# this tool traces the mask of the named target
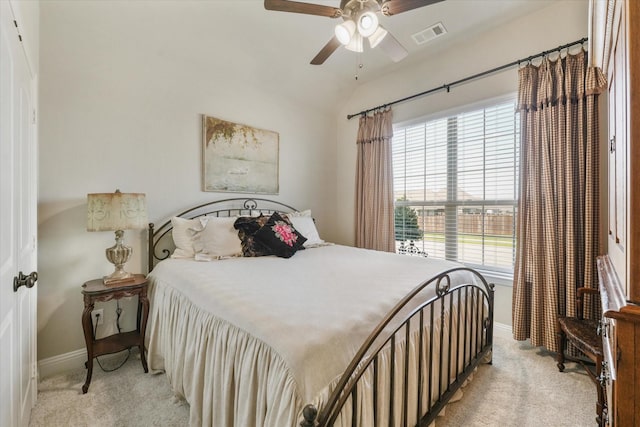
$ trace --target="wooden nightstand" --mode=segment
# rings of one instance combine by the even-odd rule
[[[83,393],[87,392],[91,381],[93,364],[93,359],[98,356],[115,353],[135,346],[139,347],[142,365],[146,374],[148,370],[145,354],[144,345],[145,332],[149,309],[149,302],[147,296],[148,283],[146,277],[141,274],[134,275],[134,280],[115,284],[105,285],[102,279],[97,279],[86,282],[82,287],[82,293],[84,297],[84,309],[82,317],[82,322],[87,350],[88,359],[85,365],[87,369],[87,375],[85,383],[82,388]],[[108,301],[125,297],[129,297],[138,295],[137,330],[115,334],[104,338],[96,339],[91,315],[96,301]]]

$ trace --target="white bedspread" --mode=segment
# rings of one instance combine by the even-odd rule
[[[235,258],[211,262],[171,259],[160,262],[149,276],[151,283],[151,309],[148,331],[148,358],[151,369],[166,370],[175,392],[184,396],[191,405],[191,424],[219,426],[263,426],[280,427],[297,425],[303,406],[308,403],[322,405],[329,392],[361,344],[388,311],[417,285],[443,271],[460,265],[442,260],[404,256],[337,245],[302,250],[289,259],[273,257]],[[472,280],[471,275],[456,273],[460,277]]]

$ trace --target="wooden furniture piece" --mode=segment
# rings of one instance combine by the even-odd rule
[[[603,222],[607,227],[607,254],[598,258],[598,267],[603,317],[601,326],[604,355],[602,382],[606,391],[606,411],[602,424],[609,426],[640,426],[640,185],[640,99],[637,94],[640,89],[640,0],[613,0],[601,1],[591,0],[590,15],[591,51],[593,65],[600,66],[607,77],[608,89],[608,124],[601,127],[608,130],[608,137],[606,141],[608,156],[608,168],[603,170],[603,181],[607,181],[608,197],[607,201],[608,215]]]
[[[604,390],[600,383],[600,379],[602,371],[603,354],[602,341],[599,335],[599,322],[592,319],[586,319],[583,317],[584,307],[584,294],[591,294],[598,295],[599,291],[595,289],[582,287],[577,289],[576,306],[576,317],[560,317],[557,319],[558,339],[558,346],[557,365],[560,372],[563,372],[565,367],[564,363],[566,358],[582,365],[596,386],[597,392],[596,418],[598,425],[601,425],[604,406]],[[581,359],[565,355],[567,341],[572,344],[592,361],[595,366],[595,374]]]
[[[223,419],[236,419],[237,413],[264,426],[300,425],[306,427],[390,425],[429,425],[479,364],[492,362],[494,288],[479,273],[452,263],[331,245],[307,249],[289,259],[270,257],[202,262],[170,259],[172,244],[172,222],[168,221],[157,228],[149,224],[149,277],[153,298],[153,308],[150,318],[154,332],[149,341],[149,360],[153,369],[167,369],[168,378],[182,378],[172,389],[182,393],[190,404],[190,424],[224,425]],[[404,297],[398,295],[380,305],[389,308],[362,316],[362,309],[348,289],[360,282],[372,290],[381,284],[368,276],[369,270],[393,272],[392,267],[402,266],[404,275],[411,268],[421,272],[434,266],[429,278],[413,273],[417,281],[397,279],[397,284],[410,289]],[[177,215],[183,218],[269,215],[274,212],[287,213],[296,209],[267,199],[226,199],[194,207]],[[304,357],[306,370],[300,378],[289,373],[296,368],[280,356],[283,350],[290,355],[290,349],[280,346],[282,340],[264,341],[265,329],[278,329],[281,324],[307,326],[307,334],[294,327],[295,348],[307,349]],[[314,370],[319,355],[338,355],[341,367],[320,390],[308,388],[309,396],[299,392],[300,387],[280,389],[280,384],[305,384],[317,377],[321,369]],[[332,334],[319,337],[316,330],[324,330],[322,320],[309,325],[309,321],[329,314],[334,318],[351,318],[349,322],[331,325]],[[335,289],[344,289],[344,295],[351,295],[350,311],[346,314],[329,305],[342,295]],[[253,313],[252,306],[271,314],[269,327],[264,329],[252,314],[245,323],[246,313]],[[265,288],[286,310],[285,318],[278,318],[262,293]],[[335,269],[332,277],[315,280],[328,264]],[[288,274],[272,274],[271,261]],[[196,292],[196,288],[214,290],[218,297]],[[333,298],[313,298],[323,292],[324,285]],[[256,337],[260,335],[259,353],[251,350]],[[199,369],[184,373],[184,364]],[[231,387],[224,381],[227,377],[236,379]],[[243,277],[253,269],[256,279]],[[198,322],[184,320],[196,313]],[[272,384],[262,395],[261,384]],[[347,270],[358,275],[355,279],[342,272]],[[349,337],[347,346],[340,345],[345,335]],[[282,370],[288,373],[284,379],[276,375]],[[329,254],[341,255],[342,264]],[[378,319],[367,324],[364,317]],[[283,297],[281,288],[292,292]],[[356,334],[358,340],[352,343],[351,334]],[[298,292],[309,294],[307,301]],[[387,290],[394,282],[384,282]],[[198,372],[210,373],[204,379]],[[187,353],[185,347],[198,350]],[[213,406],[219,411],[212,415]]]
[[[602,304],[603,317],[601,326],[604,358],[601,379],[601,383],[605,389],[606,407],[603,417],[603,425],[620,427],[629,426],[640,426],[640,306],[629,301],[622,291],[624,288],[618,277],[609,257],[605,255],[598,258],[598,271]]]
[[[148,370],[145,354],[144,340],[149,309],[149,301],[147,297],[148,282],[145,276],[137,273],[131,281],[107,285],[103,284],[103,279],[97,279],[86,282],[82,287],[82,292],[84,299],[84,308],[82,316],[82,322],[87,350],[87,361],[85,365],[87,369],[87,375],[85,383],[82,388],[83,393],[87,393],[92,377],[93,359],[99,356],[118,352],[135,346],[139,347],[142,365],[146,374]],[[137,295],[139,299],[137,317],[137,325],[136,330],[114,334],[104,338],[96,339],[91,314],[97,301],[103,302]]]

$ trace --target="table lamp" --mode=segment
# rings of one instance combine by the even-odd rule
[[[115,271],[110,275],[103,278],[104,284],[111,284],[131,280],[133,275],[125,271],[123,267],[130,258],[133,248],[123,245],[124,230],[131,229],[143,229],[147,227],[147,215],[145,193],[123,193],[117,190],[113,193],[91,193],[87,195],[87,231],[115,231],[115,245],[105,250],[107,259],[115,266]]]

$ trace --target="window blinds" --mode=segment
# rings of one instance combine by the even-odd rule
[[[519,141],[519,122],[515,107],[515,101],[511,100],[480,109],[476,109],[448,117],[394,129],[392,146],[394,182],[396,242],[398,247],[411,241],[430,256],[458,261],[473,267],[512,273],[515,254],[515,215],[517,204]]]

